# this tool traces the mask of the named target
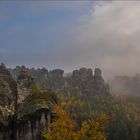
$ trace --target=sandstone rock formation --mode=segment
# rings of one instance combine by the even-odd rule
[[[60,69],[57,69],[53,70],[49,72],[48,83],[50,87],[48,87],[54,90],[58,91],[61,90],[59,91],[63,90],[64,86],[65,81],[64,83],[64,76],[63,78],[64,71]]]
[[[14,104],[14,103],[13,100],[15,101],[17,98],[17,85],[15,80],[13,80],[13,79],[9,71],[8,71],[4,65],[5,64],[1,64],[0,67],[0,104],[1,108],[3,106],[4,108],[8,108],[9,106],[9,112],[10,110],[10,105],[13,104],[13,106],[11,108],[11,112],[15,111],[13,109],[13,107],[15,105],[16,107],[16,104]]]
[[[28,70],[22,67],[22,69],[19,73],[17,80],[17,82],[13,79],[10,73],[2,63],[0,66],[0,132],[5,140],[21,140],[25,139],[32,140],[37,140],[41,139],[41,131],[44,127],[48,127],[48,132],[49,130],[49,126],[53,112],[52,111],[53,106],[57,101],[57,97],[56,99],[55,93],[50,91],[44,92],[41,91],[36,88],[32,89],[32,92],[30,91],[32,86],[36,87],[33,79],[28,72]],[[21,97],[22,95],[23,99],[21,101]],[[18,107],[17,105],[18,102]]]
[[[16,69],[12,70],[12,74],[14,70],[15,71],[18,71],[18,75],[20,71],[19,70],[23,71],[24,70],[26,74],[25,75],[26,79],[30,78],[26,75],[29,75],[34,78],[35,83],[37,83],[43,89],[52,89],[56,91],[60,91],[66,93],[71,93],[74,88],[75,90],[75,88],[84,94],[91,95],[110,95],[109,90],[109,86],[104,81],[101,70],[97,68],[95,69],[94,76],[91,68],[82,68],[78,70],[74,70],[70,76],[66,77],[64,77],[64,71],[60,69],[57,69],[49,71],[48,70],[44,68],[40,69],[33,69],[35,68],[29,69],[23,66],[21,67],[16,67]],[[22,77],[24,77],[23,75]]]
[[[92,94],[97,95],[101,95],[99,96],[105,95],[109,95],[110,93],[109,92],[109,88],[108,84],[105,84],[104,79],[103,79],[101,70],[99,68],[95,68],[93,79],[93,90],[94,88],[93,92],[95,92]]]
[[[92,70],[90,69],[84,68],[79,69],[81,70],[77,70],[73,71],[72,78],[72,82],[73,86],[77,87],[81,90],[83,94],[90,95],[94,95],[92,96],[97,95],[101,96],[104,95],[110,95],[109,91],[109,87],[108,84],[105,84],[104,79],[103,79],[101,70],[99,68],[95,68],[94,75],[92,74]]]
[[[28,96],[30,92],[31,86],[34,82],[33,78],[31,77],[29,72],[25,69],[22,69],[19,73],[18,78],[17,76],[18,90],[18,102],[20,102],[24,101],[24,99]]]
[[[93,91],[93,78],[92,69],[82,68],[79,70],[74,70],[72,76],[72,85],[75,87],[79,87],[79,88],[82,92],[84,94],[91,94]]]

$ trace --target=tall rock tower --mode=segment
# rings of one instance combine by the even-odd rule
[[[25,98],[26,97],[28,96],[31,88],[31,86],[34,82],[34,80],[31,76],[28,70],[24,68],[19,72],[19,74],[17,78],[18,88],[18,92],[19,98],[18,102],[22,102]]]
[[[94,95],[110,95],[109,88],[108,84],[105,84],[104,80],[102,76],[102,72],[99,68],[95,68],[94,72],[93,81],[93,89]]]
[[[5,105],[7,106],[11,98],[11,101],[15,100],[14,101],[14,109],[16,112],[17,108],[17,95],[18,97],[17,92],[17,86],[16,82],[12,77],[10,73],[3,63],[1,64],[0,65],[0,99],[1,105]]]

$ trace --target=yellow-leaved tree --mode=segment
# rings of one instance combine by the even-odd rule
[[[109,116],[104,114],[97,117],[92,121],[87,121],[83,122],[81,127],[79,130],[78,128],[75,121],[69,117],[65,111],[59,106],[56,106],[55,109],[55,111],[57,115],[56,120],[53,121],[50,126],[51,130],[49,133],[47,130],[45,130],[44,135],[45,140],[107,140],[107,135],[105,127],[107,122],[111,119],[110,118]]]

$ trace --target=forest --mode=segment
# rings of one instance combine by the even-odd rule
[[[128,88],[124,88],[127,90],[120,90],[112,89],[115,82],[108,83],[103,79],[102,71],[98,68],[92,69],[84,67],[67,74],[64,73],[64,70],[58,69],[50,70],[50,71],[45,68],[28,68],[24,66],[18,66],[15,68],[8,68],[1,62],[0,69],[0,140],[140,140],[140,94],[139,86],[140,88],[139,77],[129,78]],[[129,94],[121,94],[121,93],[129,90]],[[119,80],[123,80],[122,76]]]

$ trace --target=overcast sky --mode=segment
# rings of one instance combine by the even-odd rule
[[[86,1],[60,1],[51,2],[47,1],[32,1],[28,2],[24,1],[20,2],[1,1],[0,4],[0,62],[4,62],[9,67],[13,67],[17,65],[25,65],[29,67],[42,67],[44,66],[48,69],[61,68],[68,72],[81,67],[88,67],[93,69],[96,67],[100,67],[103,71],[104,75],[107,77],[120,74],[131,74],[140,73],[140,1],[131,2],[133,1],[108,1],[104,2]]]

